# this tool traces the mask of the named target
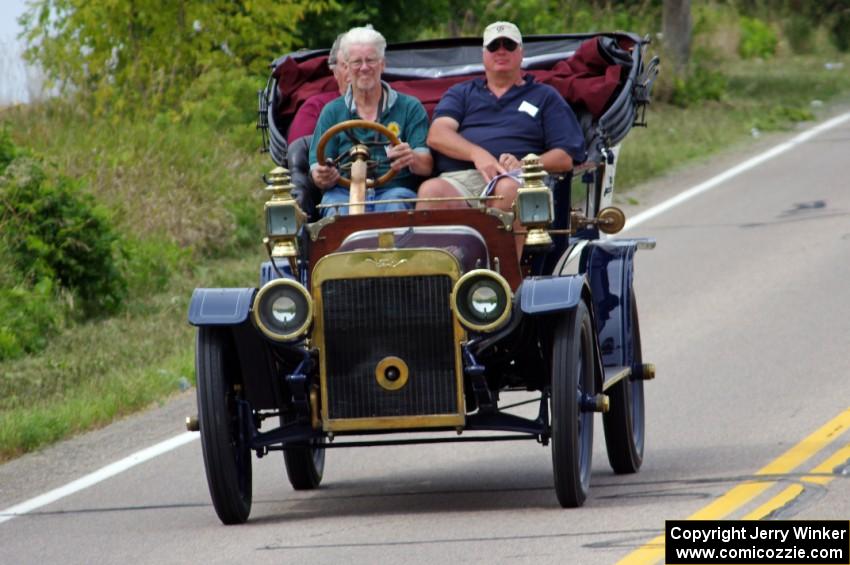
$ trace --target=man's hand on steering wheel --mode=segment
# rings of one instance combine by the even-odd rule
[[[408,143],[402,142],[397,145],[390,147],[387,151],[387,155],[391,162],[390,165],[393,171],[399,172],[406,168],[411,167],[414,163],[415,159],[415,155],[413,150]]]
[[[336,166],[319,164],[311,170],[311,176],[314,183],[319,189],[323,191],[337,185],[340,177],[340,174]]]

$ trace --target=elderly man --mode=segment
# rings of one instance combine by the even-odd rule
[[[480,197],[490,182],[496,179],[490,194],[503,198],[491,201],[491,206],[505,210],[511,210],[519,184],[518,179],[504,174],[520,167],[522,158],[530,152],[540,155],[543,168],[551,173],[570,171],[574,161],[584,160],[586,153],[582,131],[573,112],[559,93],[551,86],[535,83],[531,75],[523,76],[521,65],[523,59],[522,36],[517,26],[509,22],[496,22],[486,27],[483,36],[483,61],[485,76],[453,86],[444,94],[436,108],[427,144],[437,152],[436,165],[441,175],[424,183],[419,191],[419,198],[460,196]],[[467,207],[469,203],[461,201],[420,202],[416,208]],[[480,205],[480,201],[470,201],[475,205]],[[523,246],[519,240],[518,251]]]
[[[317,162],[316,149],[321,135],[335,124],[346,120],[359,119],[380,123],[395,133],[403,143],[387,149],[377,144],[371,146],[372,159],[380,162],[372,176],[381,176],[391,168],[397,173],[388,186],[379,187],[367,195],[367,211],[394,211],[410,208],[406,203],[392,203],[368,205],[368,201],[414,198],[422,176],[431,175],[433,159],[426,143],[428,124],[427,114],[420,102],[412,97],[397,92],[379,78],[384,70],[386,41],[382,35],[373,29],[365,27],[350,29],[341,40],[340,53],[348,71],[350,86],[345,95],[327,104],[320,115],[310,150],[311,175],[314,182],[323,192],[322,204],[336,204],[349,202],[349,190],[338,185],[339,173],[336,167]],[[348,151],[354,143],[344,134],[337,134],[325,147],[325,158],[334,158]],[[367,142],[376,141],[382,136],[370,130],[355,130],[354,134],[359,140]],[[324,208],[323,215],[347,212],[347,207]]]

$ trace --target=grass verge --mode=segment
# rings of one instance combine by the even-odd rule
[[[62,332],[40,353],[0,364],[0,461],[6,460],[82,431],[102,426],[115,419],[146,407],[194,384],[193,329],[185,322],[188,303],[194,286],[246,286],[256,284],[258,263],[261,257],[258,252],[242,259],[221,259],[198,266],[189,274],[175,276],[166,291],[130,304],[121,316],[75,325]]]

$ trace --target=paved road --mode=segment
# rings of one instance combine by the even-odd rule
[[[647,385],[648,437],[645,465],[637,476],[614,476],[608,467],[601,433],[597,433],[591,496],[583,509],[565,510],[558,507],[552,487],[550,452],[534,443],[396,447],[329,451],[323,488],[311,493],[294,492],[288,485],[279,453],[255,462],[255,502],[250,523],[237,527],[221,527],[209,502],[197,440],[100,483],[0,525],[0,563],[230,563],[242,558],[254,563],[602,563],[651,561],[659,556],[645,545],[663,530],[664,520],[702,515],[733,518],[768,509],[771,517],[850,518],[850,481],[832,471],[842,465],[850,437],[839,417],[850,407],[850,149],[850,121],[843,124],[633,229],[628,236],[651,235],[659,240],[656,251],[638,253],[637,288],[646,359],[657,363],[658,379]],[[184,395],[159,409],[0,467],[0,509],[7,508],[181,431],[180,419],[192,409],[192,395]],[[756,496],[741,494],[740,484],[765,486]],[[777,500],[788,486],[799,488],[796,495]],[[680,175],[682,190],[691,181]]]

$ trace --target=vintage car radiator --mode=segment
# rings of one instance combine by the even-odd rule
[[[391,250],[342,253],[324,258],[314,270],[313,290],[317,308],[314,338],[320,350],[322,419],[325,430],[354,430],[456,426],[463,424],[462,384],[459,346],[463,333],[451,309],[450,295],[459,270],[453,256],[438,250]]]

